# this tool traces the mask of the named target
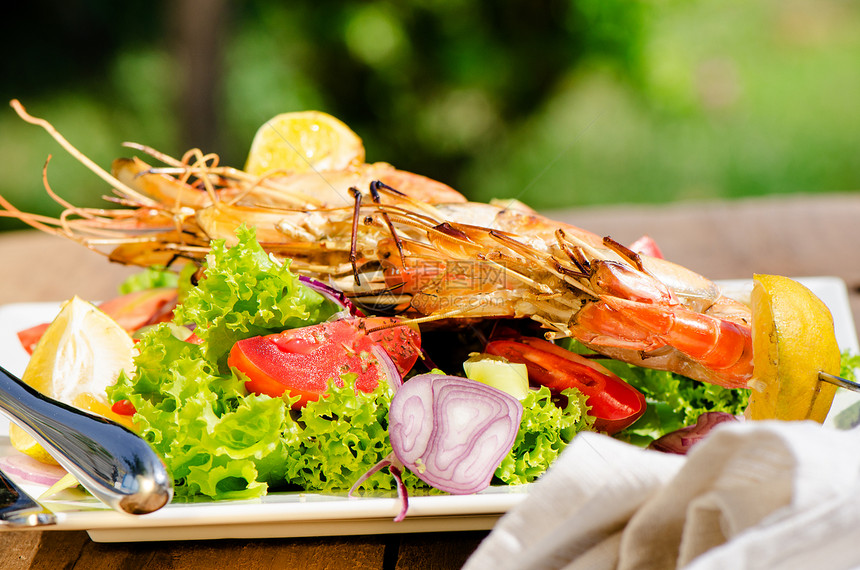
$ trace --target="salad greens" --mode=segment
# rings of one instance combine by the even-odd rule
[[[353,389],[354,374],[341,375],[344,382],[342,388],[332,384],[329,389],[329,396],[306,404],[302,411],[299,423],[304,426],[301,445],[292,450],[286,462],[288,480],[302,488],[323,491],[344,491],[349,489],[361,475],[384,458],[392,451],[388,436],[388,410],[391,400],[391,394],[383,383],[370,395]],[[362,488],[389,490],[395,488],[396,481],[384,472],[376,472],[363,483]],[[404,473],[404,482],[408,488],[428,488],[413,473]]]
[[[139,353],[135,360],[136,371],[133,377],[122,374],[113,388],[107,390],[112,401],[130,400],[138,412],[134,418],[139,432],[164,459],[175,480],[176,497],[200,495],[228,498],[251,498],[265,493],[267,479],[277,477],[276,473],[260,473],[256,465],[271,456],[283,455],[286,443],[298,439],[297,431],[289,428],[285,404],[279,400],[247,394],[241,381],[234,376],[219,376],[215,364],[206,359],[200,346],[177,339],[169,325],[163,324],[148,330],[137,345]]]
[[[204,352],[207,358],[217,362],[220,370],[225,370],[227,355],[235,342],[243,339],[322,322],[337,312],[338,308],[319,294],[301,284],[297,276],[290,272],[287,264],[281,264],[273,260],[256,241],[254,230],[242,227],[237,230],[238,243],[236,247],[228,248],[223,240],[214,241],[205,267],[205,277],[198,286],[184,289],[180,297],[181,303],[174,312],[174,322],[181,325],[192,323],[196,325],[195,333],[203,342]]]
[[[193,287],[186,279],[180,281],[180,300],[173,322],[159,324],[143,332],[137,345],[136,370],[132,375],[122,374],[116,384],[107,390],[111,401],[129,400],[137,411],[134,418],[139,432],[163,457],[174,478],[176,498],[249,498],[261,496],[271,489],[301,489],[309,491],[346,491],[362,474],[392,452],[387,429],[390,395],[383,383],[371,394],[353,390],[353,375],[343,374],[344,387],[331,386],[327,397],[308,404],[298,412],[289,410],[293,399],[250,394],[245,387],[245,379],[224,364],[232,345],[240,339],[323,322],[337,311],[335,305],[299,282],[286,266],[273,261],[258,244],[251,228],[237,231],[238,244],[228,249],[224,241],[214,242],[205,267],[205,278]],[[496,481],[515,484],[531,481],[544,472],[578,430],[587,429],[592,421],[582,395],[572,390],[563,409],[552,403],[547,389],[528,395],[519,434],[512,451],[496,472]],[[379,471],[362,483],[364,489],[394,489],[395,479]],[[179,339],[176,328],[192,324],[200,345]],[[403,480],[408,489],[427,488],[414,474],[406,472]]]
[[[636,444],[645,445],[667,434],[687,426],[695,424],[699,416],[706,412],[725,412],[737,416],[742,415],[747,406],[749,394],[748,390],[730,389],[715,385],[699,382],[670,372],[646,369],[614,361],[605,365],[644,394],[648,405],[642,417],[616,437]]]
[[[645,396],[647,403],[646,411],[635,423],[613,437],[638,445],[646,446],[652,441],[686,426],[693,425],[703,412],[725,412],[735,415],[742,415],[748,403],[748,390],[731,389],[690,379],[671,372],[644,368],[618,361],[607,359],[600,359],[601,364],[637,389]],[[588,349],[573,339],[565,339],[563,346],[578,353],[591,353]]]
[[[119,294],[127,294],[141,290],[168,287],[178,287],[179,277],[176,273],[161,266],[151,266],[128,277],[119,287]]]
[[[508,484],[523,484],[535,481],[558,456],[578,432],[591,429],[595,419],[587,414],[589,408],[586,403],[586,397],[576,389],[567,389],[562,391],[562,396],[568,399],[564,408],[555,404],[548,388],[543,386],[536,390],[531,391],[521,402],[524,410],[520,428],[511,451],[503,460],[495,474],[497,479]]]

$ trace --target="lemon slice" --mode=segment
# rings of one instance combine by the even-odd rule
[[[752,326],[754,373],[750,385],[752,389],[747,414],[750,419],[812,420],[822,423],[828,414],[837,386],[818,380],[819,370],[836,375],[840,373],[841,354],[836,340],[832,316],[827,306],[806,287],[795,281],[785,277],[769,275],[755,275],[752,296]]]
[[[280,114],[265,123],[256,133],[251,145],[245,168],[246,172],[255,176],[260,176],[276,171],[285,174],[290,174],[313,171],[342,170],[365,161],[365,151],[361,139],[344,123],[328,114],[316,111],[306,111]]]
[[[129,372],[133,370],[134,345],[130,335],[108,316],[90,303],[75,297],[65,303],[38,343],[22,376],[22,381],[49,397],[109,418],[131,427],[131,418],[112,413],[105,389],[114,383],[122,370]],[[18,450],[42,462],[57,464],[47,452],[24,430],[13,424],[10,428],[10,443]]]

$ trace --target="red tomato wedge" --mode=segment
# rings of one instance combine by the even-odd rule
[[[381,347],[391,358],[401,376],[410,370],[418,358],[420,349],[420,335],[416,330],[404,325],[374,330],[397,321],[394,318],[372,318],[344,319],[286,331],[271,335],[254,337],[237,342],[232,349],[227,363],[247,377],[246,387],[250,392],[278,397],[288,390],[291,396],[301,398],[293,407],[300,407],[309,401],[315,401],[324,393],[333,379],[340,387],[340,375],[347,373],[356,374],[355,388],[367,392],[375,390],[385,373],[380,367],[384,365],[373,354],[373,346]]]
[[[127,332],[132,333],[144,326],[151,325],[170,320],[177,302],[177,291],[173,288],[158,288],[138,291],[114,298],[99,304],[98,308],[108,315]],[[50,323],[43,323],[17,333],[18,339],[30,355]]]
[[[510,361],[526,365],[530,382],[545,386],[556,394],[567,388],[576,388],[586,396],[591,415],[595,417],[595,428],[606,433],[613,434],[629,426],[644,413],[646,406],[645,398],[640,392],[601,365],[540,338],[518,337],[514,339],[493,340],[486,346],[485,352],[506,358]]]
[[[663,259],[664,257],[657,243],[649,235],[644,235],[627,247],[637,253],[644,254],[656,258]]]
[[[128,399],[124,399],[116,402],[111,406],[111,411],[117,414],[127,416],[133,416],[136,412],[134,405]]]
[[[43,323],[18,332],[17,334],[19,341],[28,354],[32,355],[33,352],[38,342],[44,334],[51,323]]]

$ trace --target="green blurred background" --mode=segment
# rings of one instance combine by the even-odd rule
[[[191,146],[220,154],[224,163],[241,167],[255,130],[271,116],[285,111],[320,109],[341,118],[364,139],[369,161],[382,161],[445,181],[475,200],[514,196],[540,209],[603,204],[703,200],[783,193],[850,192],[860,189],[860,103],[860,2],[845,0],[539,0],[528,2],[477,0],[420,0],[409,2],[302,0],[288,2],[201,0],[109,2],[109,0],[25,2],[0,24],[0,90],[6,101],[18,97],[32,114],[48,119],[77,147],[105,168],[114,157],[132,154],[120,143],[134,140],[178,157]],[[9,107],[0,108],[0,193],[23,210],[57,213],[42,189],[41,170],[47,155],[54,154],[47,174],[53,188],[70,202],[96,206],[107,186],[64,153],[40,128],[22,122]],[[0,230],[21,227],[0,217]]]

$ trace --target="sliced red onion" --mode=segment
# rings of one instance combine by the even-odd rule
[[[385,379],[389,387],[391,393],[396,393],[402,384],[402,378],[394,362],[388,353],[378,344],[374,344],[371,348],[371,352],[376,358],[379,363],[379,368]]]
[[[0,458],[0,466],[4,472],[18,479],[32,483],[49,487],[55,484],[67,474],[66,470],[59,466],[42,463],[28,456],[18,454]]]
[[[389,435],[395,457],[425,482],[438,489],[454,494],[469,494],[478,492],[488,487],[494,472],[512,447],[520,426],[522,407],[518,400],[505,392],[481,383],[458,377],[424,373],[404,383],[393,397],[389,411]]]
[[[432,360],[429,354],[426,349],[426,347],[422,345],[419,349],[420,351],[420,359],[424,365],[428,370],[440,369]]]
[[[740,421],[736,416],[725,412],[705,412],[698,417],[695,425],[685,427],[670,433],[654,441],[649,445],[649,449],[675,454],[686,455],[691,447],[706,436],[717,425],[725,422]]]
[[[406,514],[408,510],[408,493],[402,480],[402,465],[392,453],[388,455],[366,472],[353,484],[348,493],[348,497],[352,497],[357,488],[374,474],[378,471],[387,466],[391,475],[395,478],[397,494],[401,504],[401,508],[398,514],[394,519],[394,522],[400,522],[405,519]]]
[[[303,275],[299,275],[299,279],[302,283],[334,303],[342,309],[338,312],[339,318],[352,316],[361,317],[365,316],[342,292],[314,278]],[[340,315],[344,312],[348,313],[345,315]]]

